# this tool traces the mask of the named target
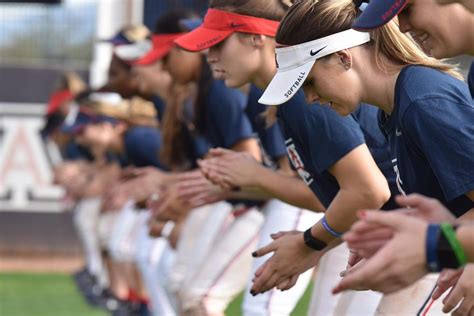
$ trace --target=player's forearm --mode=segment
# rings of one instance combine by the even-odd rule
[[[259,201],[264,200],[266,200],[274,198],[274,196],[263,190],[259,187],[246,187],[244,188],[243,188],[239,191],[230,191],[227,196],[230,199],[236,199],[255,200]]]
[[[469,222],[471,223],[466,223],[462,225],[457,229],[456,234],[458,239],[463,247],[464,250],[468,258],[469,263],[470,262],[474,262],[474,222]]]
[[[369,189],[353,190],[341,188],[326,211],[325,216],[327,223],[334,231],[342,234],[349,230],[353,223],[357,222],[357,211],[369,209],[378,209],[387,201],[383,198],[378,196],[378,194]],[[321,220],[312,227],[312,235],[327,243],[333,242],[334,240],[338,239],[326,229],[324,227]]]
[[[471,209],[457,219],[456,221],[460,223],[467,221],[474,221],[474,208],[472,209]]]
[[[303,181],[295,177],[287,176],[269,169],[265,169],[257,176],[256,181],[257,185],[272,196],[292,205],[317,212],[324,212],[325,208],[319,200],[313,193],[309,187],[305,185]]]

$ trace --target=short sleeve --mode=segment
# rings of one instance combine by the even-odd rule
[[[160,122],[163,119],[166,107],[165,101],[161,98],[157,96],[156,96],[154,97],[153,97],[152,101],[157,112],[157,118]]]
[[[87,148],[84,147],[80,145],[73,141],[69,141],[66,145],[63,151],[63,158],[66,160],[86,160],[91,161],[94,159],[92,155]]]
[[[421,151],[428,161],[444,193],[446,200],[450,201],[474,189],[474,145],[474,105],[462,104],[440,98],[433,98],[426,100],[413,102],[407,109],[402,118],[402,131],[408,134],[411,140]]]
[[[130,162],[137,167],[153,166],[163,169],[163,166],[159,160],[159,153],[161,146],[161,134],[158,129],[146,127],[135,127],[128,131],[125,136],[124,141],[126,154]]]
[[[278,124],[274,124],[268,127],[264,113],[269,107],[258,102],[264,91],[251,84],[250,91],[248,97],[248,103],[245,111],[251,122],[253,129],[257,133],[260,140],[265,151],[273,160],[286,155],[286,148],[282,131]]]
[[[208,106],[207,110],[210,124],[205,128],[209,129],[206,133],[213,142],[212,146],[221,146],[225,148],[230,148],[240,141],[246,139],[253,137],[253,130],[249,119],[244,111],[247,101],[247,96],[238,90],[225,87],[224,82],[216,81],[210,90]]]
[[[309,107],[314,107],[319,106],[319,109],[311,109],[305,117],[304,126],[311,156],[311,161],[318,172],[322,173],[341,159],[358,146],[365,143],[364,136],[359,126],[352,116],[341,116],[331,109],[325,106],[317,105],[309,105]]]

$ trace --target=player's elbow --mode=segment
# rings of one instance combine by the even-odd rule
[[[384,177],[381,177],[364,188],[362,195],[363,200],[367,203],[368,207],[372,208],[377,209],[381,208],[390,198],[391,194],[387,181]]]

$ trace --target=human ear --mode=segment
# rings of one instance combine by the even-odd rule
[[[351,53],[347,50],[346,49],[336,53],[337,56],[341,65],[347,70],[351,69],[352,65],[352,57]]]
[[[266,36],[261,34],[252,34],[251,41],[253,46],[257,48],[260,48],[264,46],[265,42],[265,40]]]

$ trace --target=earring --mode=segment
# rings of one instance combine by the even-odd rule
[[[348,61],[344,63],[344,68],[347,70],[349,70],[351,66],[351,62],[349,61]]]

